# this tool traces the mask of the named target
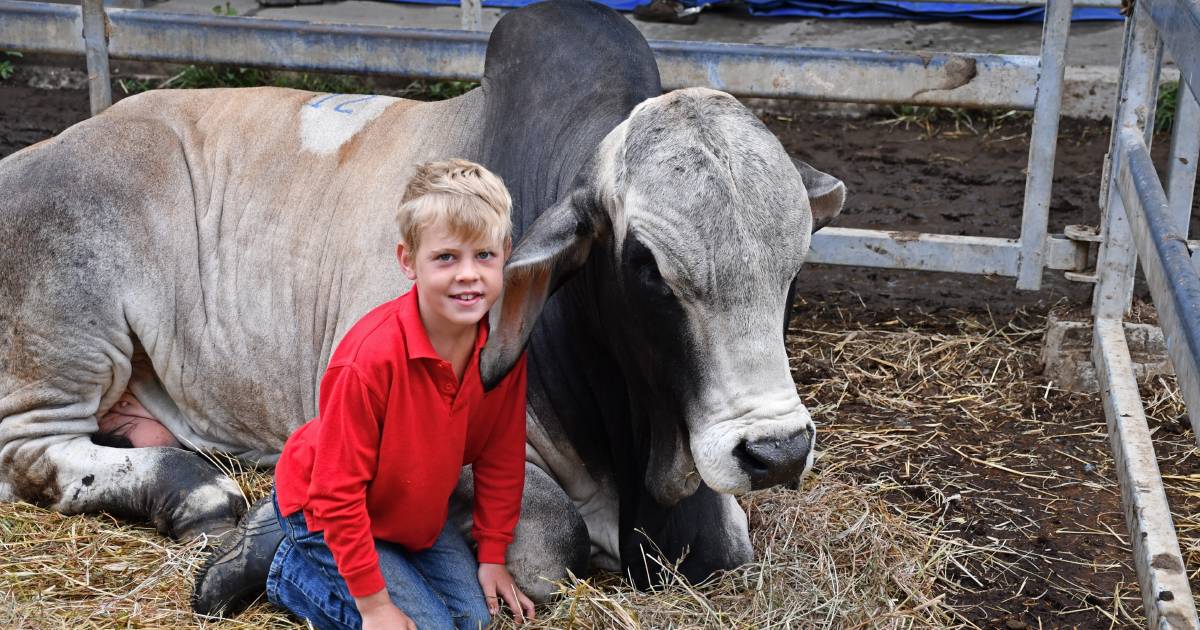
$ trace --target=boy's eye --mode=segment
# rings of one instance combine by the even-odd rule
[[[448,262],[453,260],[453,255],[448,253],[442,253],[437,256],[435,260],[442,262]]]
[[[482,260],[486,260],[490,259],[494,257],[494,253],[489,251],[482,251],[477,254],[477,257]]]

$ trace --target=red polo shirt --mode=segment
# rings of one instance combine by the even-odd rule
[[[275,472],[277,500],[284,516],[302,509],[309,531],[321,531],[353,596],[367,596],[384,588],[373,538],[396,543],[414,552],[431,547],[448,519],[448,501],[463,466],[472,463],[475,477],[474,532],[480,562],[503,563],[518,518],[524,481],[526,374],[524,357],[493,391],[484,394],[478,369],[478,354],[487,337],[486,320],[480,324],[475,346],[460,384],[449,362],[443,360],[432,347],[420,318],[415,289],[374,309],[354,325],[339,344],[320,385],[318,416],[298,429],[287,441]]]

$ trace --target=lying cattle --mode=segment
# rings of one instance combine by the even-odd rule
[[[394,262],[394,209],[415,163],[454,156],[481,162],[502,176],[514,194],[516,246],[481,364],[486,383],[494,383],[529,347],[528,486],[510,562],[525,591],[545,597],[550,579],[594,565],[624,569],[641,585],[657,577],[641,552],[656,550],[693,580],[751,559],[746,517],[731,495],[795,479],[810,465],[815,429],[792,383],[782,336],[790,289],[808,249],[810,231],[839,212],[845,192],[839,181],[793,161],[757,118],[728,94],[697,88],[662,94],[656,66],[646,42],[622,17],[600,6],[572,0],[535,5],[506,15],[492,34],[482,86],[456,99],[434,103],[267,88],[146,92],[0,163],[0,498],[27,500],[68,514],[101,510],[151,520],[165,534],[182,537],[227,530],[245,507],[236,485],[196,454],[212,450],[269,466],[291,431],[315,413],[318,383],[333,348],[351,323],[409,286]],[[187,448],[115,449],[92,441],[98,424],[128,390]],[[459,502],[471,489],[465,473]]]

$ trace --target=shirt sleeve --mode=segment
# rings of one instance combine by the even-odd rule
[[[473,463],[474,481],[474,515],[473,536],[477,546],[478,562],[504,564],[506,560],[506,549],[513,539],[513,532],[519,518],[525,471],[526,373],[525,355],[502,382],[502,386],[489,395],[499,395],[494,424],[487,444]]]
[[[320,422],[307,505],[320,529],[351,594],[356,597],[373,594],[383,589],[385,584],[379,565],[366,504],[366,486],[376,476],[383,410],[353,365],[330,367],[321,381],[319,407]]]

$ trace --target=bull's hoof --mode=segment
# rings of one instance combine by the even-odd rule
[[[266,581],[273,557],[283,537],[271,498],[267,496],[253,504],[235,531],[225,536],[197,572],[191,602],[194,612],[208,616],[231,616],[240,612],[265,590]]]
[[[160,533],[179,541],[189,541],[203,534],[211,540],[235,528],[246,508],[246,500],[237,482],[193,453],[176,449],[153,449],[161,451],[162,459],[155,465],[153,477],[154,486],[146,490],[149,517]]]

